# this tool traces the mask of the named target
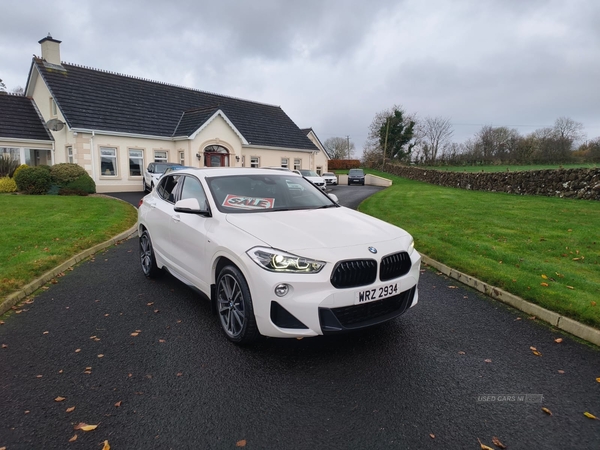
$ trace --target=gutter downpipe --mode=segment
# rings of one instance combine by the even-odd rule
[[[91,132],[90,144],[91,160],[92,174],[92,178],[96,183],[100,180],[97,180],[96,175],[96,167],[94,153],[94,140],[95,132],[93,129]]]

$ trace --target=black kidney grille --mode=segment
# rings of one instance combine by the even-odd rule
[[[372,284],[376,280],[377,272],[377,261],[370,259],[365,260],[351,260],[339,262],[335,267],[332,273],[330,281],[335,288],[350,288]]]
[[[381,260],[380,273],[380,280],[385,281],[400,277],[408,273],[412,265],[410,257],[406,251],[386,256]]]

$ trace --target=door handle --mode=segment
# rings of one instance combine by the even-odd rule
[[[173,221],[178,222],[182,221],[181,220],[181,219],[179,215],[176,215],[172,216]]]

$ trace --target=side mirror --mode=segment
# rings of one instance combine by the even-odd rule
[[[206,202],[204,202],[204,205],[200,205],[196,198],[188,198],[186,199],[182,199],[175,203],[174,207],[174,211],[182,213],[202,215],[210,218],[211,214],[207,207]]]
[[[339,203],[339,201],[338,197],[334,194],[330,193],[331,194],[327,194],[334,202]]]

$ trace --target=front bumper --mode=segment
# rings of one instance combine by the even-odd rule
[[[246,268],[250,271],[247,278],[252,297],[255,316],[260,333],[265,336],[276,337],[307,337],[354,330],[367,327],[387,321],[399,316],[418,302],[418,282],[421,257],[417,251],[411,253],[411,267],[408,273],[398,278],[382,282],[378,278],[373,284],[351,288],[336,289],[332,285],[330,279],[333,264],[328,264],[319,274],[289,274],[268,272],[254,264]],[[396,295],[379,300],[357,304],[358,293],[367,289],[377,289],[391,284],[397,285],[398,290]],[[283,283],[290,286],[289,292],[283,297],[278,297],[274,292],[276,286]]]

